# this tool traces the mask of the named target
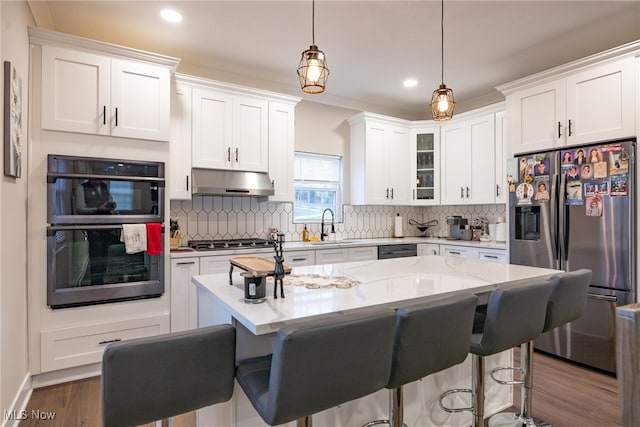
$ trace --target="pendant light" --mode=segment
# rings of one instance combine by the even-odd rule
[[[312,44],[308,50],[303,51],[302,56],[297,71],[302,90],[306,93],[315,94],[324,92],[329,72],[326,63],[325,55],[315,44],[315,0],[312,0]]]
[[[431,106],[432,114],[434,121],[445,121],[452,118],[455,104],[452,89],[446,87],[444,83],[444,0],[441,0],[441,83],[438,89],[435,90],[432,95]]]

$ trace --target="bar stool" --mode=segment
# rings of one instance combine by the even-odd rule
[[[393,346],[391,374],[386,387],[389,391],[389,419],[372,421],[363,426],[368,427],[380,424],[388,424],[392,427],[399,427],[403,425],[403,386],[463,362],[468,354],[475,310],[478,298],[471,294],[466,293],[406,306],[397,310],[397,318]]]
[[[550,331],[560,326],[580,318],[584,312],[588,289],[591,282],[592,274],[591,270],[583,269],[555,276],[549,279],[551,285],[549,298],[546,310],[545,322],[542,333]],[[511,368],[495,368],[492,373],[492,378],[502,384],[515,384],[522,385],[521,402],[521,413],[500,413],[493,416],[489,419],[489,427],[532,425],[537,425],[532,416],[533,380],[533,356],[534,344],[532,340],[521,345],[521,381],[511,381],[507,382],[497,379],[493,374],[498,371]]]
[[[235,328],[230,325],[220,325],[182,332],[124,341],[109,344],[103,353],[101,387],[102,415],[103,427],[111,427],[140,425],[162,419],[163,425],[168,425],[168,418],[206,406],[229,400],[233,394],[235,363]]]
[[[550,289],[549,281],[543,281],[503,288],[499,288],[492,291],[488,299],[486,315],[483,322],[481,332],[472,334],[470,349],[472,356],[472,389],[453,389],[442,394],[439,402],[441,407],[448,412],[472,411],[473,417],[473,427],[479,427],[484,425],[484,357],[499,353],[531,340],[540,334],[544,325],[546,308]],[[472,394],[472,407],[466,408],[451,408],[444,405],[443,401],[449,394],[463,392]]]
[[[272,426],[296,420],[298,426],[311,427],[313,414],[343,403],[375,392],[384,388],[388,381],[391,368],[392,346],[396,315],[393,309],[380,309],[361,310],[344,314],[336,313],[320,316],[314,319],[293,324],[277,332],[272,355],[237,361],[236,379],[255,409],[266,423]]]

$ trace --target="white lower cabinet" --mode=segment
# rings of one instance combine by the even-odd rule
[[[476,247],[452,245],[440,245],[440,254],[444,256],[457,257],[461,258],[476,259],[487,262],[507,263],[507,259],[506,250],[498,249],[480,248]]]
[[[315,251],[311,250],[307,250],[305,251],[284,251],[284,264],[288,266],[293,267],[306,266],[315,265]]]
[[[378,250],[377,246],[368,246],[364,247],[356,247],[347,249],[347,255],[348,261],[363,261],[376,260],[378,257]]]
[[[200,259],[196,257],[180,258],[171,260],[171,331],[175,332],[190,329],[197,327],[196,298],[196,289],[191,283],[191,277],[200,273]]]
[[[418,256],[430,256],[439,255],[440,253],[440,246],[439,244],[427,243],[421,243],[417,245],[417,252]]]
[[[348,249],[344,248],[333,248],[331,249],[324,249],[315,251],[316,265],[328,264],[332,264],[339,263],[348,262]]]
[[[440,254],[444,256],[456,257],[463,258],[477,258],[477,253],[475,248],[473,248],[462,246],[455,246],[441,245],[440,250]]]
[[[345,262],[374,260],[378,258],[378,246],[359,246],[361,247],[339,248],[323,249],[315,251],[315,264],[319,265],[324,264],[344,263]]]
[[[169,331],[169,315],[159,315],[148,317],[111,322],[48,330],[43,330],[40,335],[41,355],[41,372],[46,372],[101,362],[104,349],[109,343],[161,334]]]

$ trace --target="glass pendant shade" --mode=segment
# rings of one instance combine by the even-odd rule
[[[447,88],[443,83],[432,94],[431,107],[433,119],[436,121],[445,121],[452,118],[455,105],[452,89]]]
[[[300,82],[302,90],[306,93],[316,94],[324,92],[327,80],[330,72],[327,67],[324,53],[314,44],[313,43],[308,50],[303,51],[297,72]]]

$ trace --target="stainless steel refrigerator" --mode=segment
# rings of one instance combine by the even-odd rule
[[[535,340],[535,348],[568,359],[606,371],[615,372],[615,307],[636,302],[636,215],[635,166],[636,138],[551,151],[521,155],[510,163],[510,194],[509,201],[510,239],[509,246],[511,263],[572,271],[584,268],[592,270],[593,274],[584,314],[580,319],[546,333]]]

